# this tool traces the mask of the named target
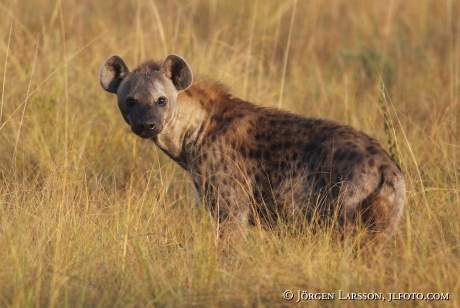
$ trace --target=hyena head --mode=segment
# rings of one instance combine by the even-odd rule
[[[118,55],[113,55],[107,59],[101,67],[99,77],[100,83],[103,89],[109,92],[117,95],[119,108],[126,122],[130,125],[133,132],[143,138],[152,138],[159,134],[163,129],[174,111],[177,99],[178,93],[186,89],[191,85],[193,77],[192,72],[188,64],[180,57],[176,55],[169,55],[161,66],[153,62],[148,62],[142,65],[133,71],[131,71],[122,59]]]

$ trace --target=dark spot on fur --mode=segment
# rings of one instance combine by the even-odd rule
[[[366,151],[371,155],[375,155],[379,153],[378,149],[375,145],[371,145],[366,147]]]
[[[333,161],[337,162],[341,162],[345,160],[347,157],[349,153],[345,150],[344,149],[340,149],[335,152],[333,157]]]
[[[267,161],[268,160],[271,158],[271,152],[267,151],[265,151],[264,153],[264,157]]]
[[[349,157],[358,165],[362,164],[364,159],[363,155],[359,152],[352,151],[354,152],[350,152]]]
[[[262,137],[265,143],[270,143],[272,141],[273,137],[271,134],[267,132],[268,133],[263,134]]]
[[[222,117],[214,114],[214,115],[211,116],[211,123],[215,125],[215,128],[214,126],[213,131],[219,134],[225,134],[227,130],[232,123],[236,118],[234,117]]]
[[[319,146],[315,144],[311,143],[310,143],[306,145],[304,149],[306,151],[304,152],[311,153],[315,153],[319,151]]]
[[[224,125],[226,126],[221,126],[220,134],[222,135],[226,133],[228,128],[228,125]]]
[[[199,98],[199,102],[201,106],[205,106],[207,103],[207,101],[205,99]],[[192,98],[194,94],[192,94],[191,96]],[[199,91],[203,93],[205,92],[201,91]]]
[[[240,148],[240,152],[244,159],[245,158],[249,155],[248,154],[246,148],[242,145]]]
[[[262,155],[262,154],[261,150],[256,150],[254,156],[255,159],[260,159]]]
[[[395,186],[394,182],[392,180],[388,180],[387,178],[386,185],[387,185],[392,188],[396,187]]]
[[[353,149],[357,149],[359,147],[356,145],[357,144],[351,141],[347,141],[345,144],[345,145],[349,150]]]
[[[368,162],[368,163],[370,167],[374,167],[375,165],[375,160],[372,158],[370,158]]]
[[[299,153],[295,152],[292,157],[293,162],[294,161],[297,160],[298,156],[298,154]]]
[[[273,151],[277,150],[278,146],[276,144],[272,143],[270,146],[270,150]]]
[[[221,117],[214,114],[214,115],[211,116],[211,122],[219,122],[223,119]]]
[[[276,125],[276,121],[275,120],[271,120],[270,119],[269,124],[272,126]]]
[[[290,141],[286,141],[283,146],[285,150],[286,149],[290,149],[292,147],[292,143]]]
[[[283,160],[280,164],[280,168],[283,169],[287,168],[286,167],[286,162],[284,161]]]

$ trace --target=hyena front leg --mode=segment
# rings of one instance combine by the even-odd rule
[[[208,205],[210,205],[211,212],[216,219],[218,233],[220,238],[225,239],[231,237],[244,240],[246,239],[248,232],[249,216],[250,212],[251,200],[247,184],[243,177],[236,178],[230,174],[223,173],[212,176],[212,181],[208,181],[205,195],[207,195]]]

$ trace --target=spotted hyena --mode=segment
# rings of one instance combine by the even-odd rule
[[[232,96],[222,84],[198,77],[193,78],[191,69],[185,60],[176,55],[169,55],[163,62],[147,62],[132,71],[119,56],[113,55],[105,61],[100,71],[100,83],[104,90],[117,95],[119,107],[123,117],[137,136],[150,139],[169,157],[190,173],[197,192],[220,223],[243,224],[259,221],[271,225],[282,219],[300,215],[319,222],[334,220],[340,225],[365,225],[369,233],[384,239],[392,234],[402,213],[405,194],[405,183],[400,168],[382,148],[376,140],[355,129],[326,120],[304,117],[273,108],[264,108]]]

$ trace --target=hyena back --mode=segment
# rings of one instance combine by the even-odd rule
[[[194,79],[189,65],[178,55],[169,55],[164,62],[146,62],[132,72],[120,57],[112,56],[105,61],[100,71],[100,83],[106,91],[116,94],[122,115],[134,133],[141,137],[150,139],[168,156],[189,172],[198,193],[221,223],[245,223],[257,220],[272,224],[280,218],[304,215],[309,219],[321,222],[335,219],[341,225],[364,223],[372,237],[386,238],[392,234],[402,213],[405,194],[405,183],[400,168],[381,147],[376,140],[352,128],[321,119],[306,118],[276,109],[260,107],[232,96],[224,85],[198,77]]]

